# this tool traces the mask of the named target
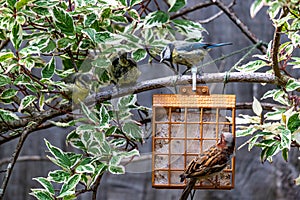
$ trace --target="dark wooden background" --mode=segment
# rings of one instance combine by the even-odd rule
[[[300,199],[300,187],[293,186],[293,179],[299,175],[300,169],[300,164],[298,158],[300,155],[298,149],[293,149],[290,154],[288,163],[282,160],[281,155],[276,156],[272,164],[267,163],[262,164],[259,159],[260,150],[256,148],[249,152],[245,147],[236,152],[236,172],[235,189],[227,191],[213,191],[201,190],[196,193],[195,199],[234,200],[293,200]],[[151,158],[128,166],[126,175],[119,175],[105,174],[102,180],[100,188],[98,192],[98,199],[105,200],[118,200],[120,199],[129,200],[133,199],[138,200],[169,200],[178,199],[181,190],[153,189],[151,185]],[[33,199],[33,197],[29,196],[30,188],[39,186],[32,178],[40,176],[47,176],[48,171],[56,168],[50,161],[35,161],[33,162],[17,162],[6,193],[5,199],[10,200],[16,200]],[[243,48],[252,44],[230,20],[224,14],[214,21],[203,26],[208,30],[209,35],[204,35],[205,41],[212,42],[233,42],[233,45],[211,51],[210,55],[214,58]],[[260,11],[258,15],[253,19],[250,18],[250,5],[253,0],[239,0],[234,8],[234,10],[239,17],[259,39],[268,42],[272,39],[273,27],[269,20],[265,10]],[[67,129],[52,128],[47,130],[42,131],[31,134],[26,141],[20,156],[35,155],[46,156],[46,148],[43,138],[45,138],[53,144],[61,147],[65,150],[71,150],[66,146],[65,141]],[[235,83],[230,83],[226,85],[226,94],[237,94],[237,102],[251,102],[254,95],[259,99],[267,87],[263,87],[259,84]],[[169,71],[164,66],[158,65],[141,65],[140,67],[143,72],[141,80],[170,75]],[[220,68],[224,71],[229,70],[244,54],[238,54],[212,67],[214,72]],[[0,146],[0,160],[10,157],[16,145],[16,140]],[[193,13],[190,19],[203,19],[219,11],[216,7],[205,9]],[[141,105],[151,106],[152,94],[157,93],[162,91],[150,91],[150,92],[139,94],[138,98]],[[141,147],[141,151],[147,156],[151,155],[151,136]],[[224,84],[217,84],[213,92],[218,93]],[[242,138],[237,138],[237,147],[246,140]],[[90,194],[85,194],[78,199],[90,199]],[[188,1],[189,6],[200,1]],[[4,169],[5,165],[2,165],[0,169]],[[3,174],[0,174],[0,177],[2,181]]]

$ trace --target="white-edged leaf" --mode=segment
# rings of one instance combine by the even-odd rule
[[[59,196],[56,197],[58,198],[62,198],[64,197],[75,193],[75,188],[79,182],[81,177],[82,176],[78,174],[74,174],[74,175],[70,177],[67,181],[67,182],[64,183],[60,191]]]
[[[56,67],[55,61],[55,57],[52,57],[50,61],[45,66],[41,71],[41,75],[43,79],[50,79],[54,74]]]
[[[49,193],[54,195],[55,193],[54,187],[53,186],[50,181],[43,177],[36,177],[38,178],[33,178],[33,180],[35,180],[39,182]]]
[[[96,114],[89,109],[83,102],[80,102],[81,106],[82,109],[86,117],[94,123],[96,124],[100,121],[99,120]]]
[[[7,122],[17,120],[19,120],[19,117],[13,112],[7,110],[1,109],[0,108],[0,113],[1,119],[2,119]]]
[[[50,193],[47,191],[43,189],[31,189],[32,192],[29,194],[31,195],[38,199],[39,200],[54,200],[54,196],[53,198]]]
[[[261,116],[262,112],[262,110],[263,110],[260,102],[254,97],[253,98],[252,108],[254,112],[257,116]]]
[[[254,72],[261,68],[265,66],[269,66],[268,65],[265,61],[261,60],[254,60],[256,61],[251,61],[241,66],[239,66],[235,67],[236,70],[244,72]]]
[[[264,0],[255,0],[252,4],[250,8],[250,15],[253,19],[254,18],[256,14],[260,11],[264,4]]]
[[[58,29],[63,33],[67,35],[73,35],[75,31],[75,27],[74,24],[73,19],[68,12],[67,12],[63,9],[58,7],[54,7],[53,10],[53,15],[55,20],[55,24]]]
[[[27,95],[29,96],[25,96],[21,101],[20,105],[18,109],[18,112],[20,112],[24,109],[31,105],[37,98],[36,96],[32,95]]]
[[[120,166],[109,166],[108,169],[110,173],[115,174],[124,174],[125,172],[125,168],[126,167],[122,166],[118,165]]]
[[[14,54],[11,52],[0,52],[0,63],[1,63],[12,58],[14,58]]]
[[[288,92],[293,91],[299,88],[300,88],[300,82],[295,80],[296,79],[289,79],[286,85],[286,89]]]
[[[170,5],[170,7],[168,11],[171,12],[176,12],[186,5],[187,1],[186,3],[186,0],[168,0],[168,2]]]

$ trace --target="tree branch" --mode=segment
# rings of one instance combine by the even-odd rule
[[[141,82],[131,87],[122,88],[118,90],[109,90],[98,93],[89,97],[87,101],[91,103],[96,100],[97,101],[104,101],[109,99],[142,92],[155,89],[166,87],[173,87],[179,85],[191,84],[192,80],[191,75],[184,75],[179,77],[177,76],[172,76],[161,78]],[[210,83],[222,83],[227,76],[226,82],[240,82],[261,83],[265,83],[278,85],[279,83],[275,76],[271,74],[261,73],[249,73],[233,72],[229,74],[225,72],[226,73],[215,73],[202,75],[197,77],[197,83],[203,83],[201,84]]]
[[[275,28],[272,44],[272,49],[271,53],[272,59],[272,66],[275,76],[281,79],[282,77],[279,66],[278,56],[280,43],[281,33],[283,25],[280,26]],[[283,12],[281,16],[279,17],[281,18],[285,17],[288,13],[288,11],[287,9],[283,9]]]
[[[213,3],[223,11],[229,18],[250,40],[255,44],[260,42],[258,39],[241,20],[237,17],[235,13],[233,12],[225,5],[219,0],[211,0],[212,4]],[[261,45],[257,47],[261,52],[265,54],[266,52],[267,51],[265,46]]]
[[[189,7],[185,9],[182,9],[178,12],[171,16],[170,15],[170,19],[174,19],[180,17],[189,13],[197,10],[200,9],[214,5],[214,3],[209,1],[205,1],[207,2],[200,3],[194,6]]]

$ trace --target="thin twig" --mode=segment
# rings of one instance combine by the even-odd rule
[[[30,128],[26,129],[25,130],[21,136],[20,135],[19,141],[14,152],[10,161],[7,167],[7,170],[4,177],[0,191],[0,200],[2,200],[4,196],[7,186],[13,170],[15,164],[20,153],[24,143],[27,137],[30,132]]]
[[[212,16],[204,20],[199,20],[198,22],[202,24],[205,24],[210,22],[216,19],[222,15],[223,14],[225,13],[223,11],[219,11],[219,12]],[[231,8],[236,4],[236,0],[234,0],[226,7]]]
[[[207,7],[214,5],[214,3],[209,1],[205,1],[207,2],[200,3],[194,6],[189,7],[185,9],[182,9],[178,12],[171,16],[170,15],[170,19],[174,19],[182,16],[197,10]]]
[[[7,40],[2,41],[0,45],[0,50],[1,50],[8,44],[10,40],[9,39],[5,39]]]
[[[213,3],[222,10],[237,27],[255,44],[260,42],[260,41],[249,29],[236,15],[234,12],[233,12],[225,5],[219,0],[211,0],[212,4]],[[261,52],[265,54],[267,50],[265,46],[261,45],[257,47]]]

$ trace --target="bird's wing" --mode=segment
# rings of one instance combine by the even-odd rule
[[[204,152],[198,157],[192,160],[187,167],[184,174],[186,178],[198,177],[202,177],[212,175],[223,170],[226,166],[229,160],[227,154],[213,145],[210,149]]]

